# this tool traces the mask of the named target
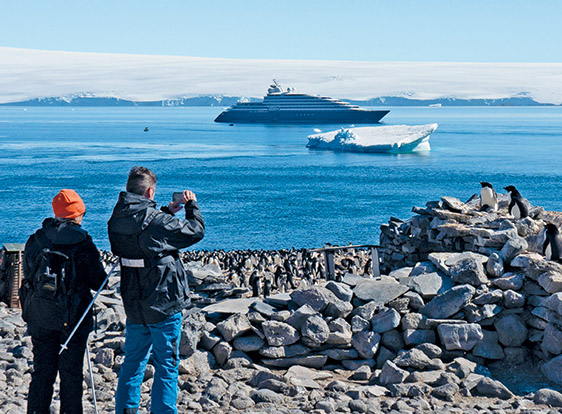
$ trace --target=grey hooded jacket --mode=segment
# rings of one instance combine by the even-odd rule
[[[121,192],[108,224],[108,233],[112,251],[122,259],[128,259],[137,263],[141,262],[140,267],[131,267],[122,265],[126,262],[122,260],[121,273],[121,293],[128,320],[135,324],[153,324],[163,321],[186,307],[189,303],[189,289],[186,272],[179,258],[178,250],[195,244],[204,237],[205,227],[198,205],[194,200],[185,204],[185,220],[180,219],[169,213],[165,207],[161,210],[156,210],[156,203],[140,195],[128,192]]]

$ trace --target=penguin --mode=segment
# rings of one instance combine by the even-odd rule
[[[486,210],[488,207],[492,209],[492,211],[496,211],[498,207],[498,203],[497,194],[493,186],[489,183],[484,181],[480,181],[481,187],[480,199],[481,203],[481,210]]]
[[[542,252],[546,259],[549,260],[560,262],[562,250],[562,241],[559,234],[559,231],[556,225],[552,223],[547,223],[545,227],[545,243],[544,241]]]
[[[524,218],[528,216],[528,208],[523,198],[519,192],[515,187],[511,185],[503,188],[510,193],[510,203],[508,208],[508,212],[516,219]]]

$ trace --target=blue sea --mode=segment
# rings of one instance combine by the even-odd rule
[[[88,210],[83,224],[100,249],[109,249],[105,226],[119,193],[124,189],[128,171],[134,165],[146,165],[158,174],[156,202],[167,205],[174,191],[189,189],[196,193],[207,227],[206,238],[196,246],[201,249],[266,249],[319,247],[325,244],[378,243],[381,224],[393,216],[406,219],[412,215],[411,208],[447,195],[465,200],[480,190],[479,180],[491,181],[499,192],[512,183],[533,204],[554,210],[562,210],[562,107],[394,107],[384,119],[384,125],[439,123],[439,127],[430,140],[432,149],[430,153],[397,155],[340,153],[306,149],[307,137],[315,127],[330,131],[338,126],[278,126],[217,124],[212,121],[223,108],[153,107],[0,107],[0,243],[25,241],[51,213],[51,198],[62,188],[74,188],[84,199]]]

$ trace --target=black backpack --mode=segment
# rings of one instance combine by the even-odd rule
[[[62,331],[68,330],[73,328],[78,319],[75,314],[80,304],[80,293],[76,286],[76,270],[73,256],[75,249],[71,248],[60,249],[49,243],[49,247],[43,248],[38,256],[30,275],[25,275],[20,291],[20,299],[22,306],[22,316],[31,328],[39,327],[47,330]]]

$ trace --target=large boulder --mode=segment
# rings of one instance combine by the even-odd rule
[[[296,329],[286,323],[278,321],[265,321],[262,325],[263,330],[268,343],[271,346],[282,346],[294,344],[296,342],[300,339],[300,335]]]
[[[438,333],[441,340],[447,350],[459,350],[468,351],[470,350],[483,339],[483,334],[480,325],[476,324],[449,324],[443,323],[438,326]]]
[[[371,321],[372,331],[379,333],[383,333],[390,330],[394,329],[400,325],[401,318],[399,313],[395,309],[391,308],[385,308],[376,314]]]
[[[392,282],[386,279],[384,280],[372,280],[366,279],[356,285],[353,291],[356,297],[366,302],[372,302],[377,306],[381,307],[400,296],[409,290],[409,288],[396,282]]]
[[[217,324],[217,329],[221,335],[226,341],[230,342],[235,338],[252,329],[250,322],[247,316],[243,314],[234,314],[227,319]]]
[[[524,322],[518,315],[507,315],[497,320],[494,325],[498,334],[499,342],[505,346],[510,347],[517,347],[523,344],[527,336],[528,331]]]
[[[447,318],[453,315],[463,308],[470,300],[474,294],[475,290],[472,286],[467,284],[456,286],[445,292],[435,297],[419,311],[430,318],[439,319]]]
[[[293,291],[290,295],[291,299],[299,306],[308,305],[317,312],[323,312],[327,308],[330,303],[340,301],[335,294],[326,288],[321,286],[313,286],[306,288]]]

